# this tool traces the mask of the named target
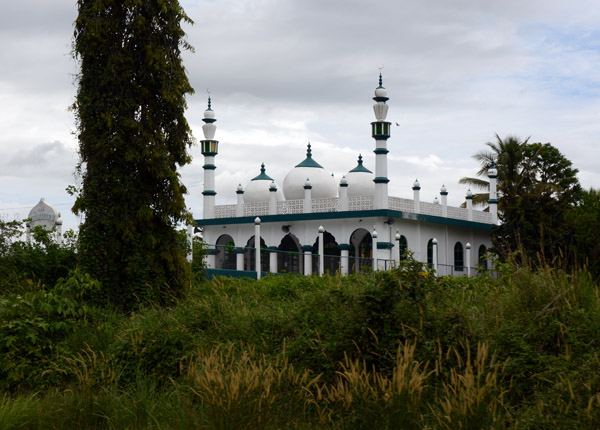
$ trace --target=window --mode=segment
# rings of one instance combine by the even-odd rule
[[[463,247],[461,243],[457,242],[454,247],[454,270],[457,271],[463,271],[464,267],[464,256]]]
[[[433,239],[430,239],[427,244],[427,263],[430,269],[434,268],[433,267]]]
[[[407,253],[408,249],[407,245],[407,241],[406,237],[402,235],[401,237],[400,235],[399,244],[398,242],[399,249],[400,261],[405,261],[407,258]]]
[[[488,269],[488,261],[486,257],[487,249],[485,245],[481,245],[478,250],[478,263],[479,269],[480,271],[484,271]]]

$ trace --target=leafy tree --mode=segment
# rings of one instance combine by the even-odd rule
[[[589,191],[582,191],[579,199],[576,205],[571,208],[566,215],[566,222],[573,233],[574,247],[574,252],[579,264],[587,266],[590,272],[594,274],[596,277],[600,276],[600,191],[591,188]]]
[[[186,106],[185,95],[193,92],[181,60],[181,49],[192,49],[185,41],[181,23],[191,21],[176,0],[77,0],[79,14],[75,23],[73,50],[81,68],[78,78],[78,90],[74,107],[78,128],[80,162],[77,168],[83,182],[73,210],[85,214],[85,220],[80,229],[78,257],[81,268],[101,281],[108,301],[129,309],[135,301],[149,299],[168,300],[171,292],[179,290],[189,282],[189,266],[180,250],[176,227],[182,220],[190,220],[183,197],[186,192],[176,168],[191,161],[186,149],[192,142],[191,130],[184,116]]]
[[[500,218],[501,224],[496,230],[493,237],[495,247],[503,253],[514,251],[521,249],[527,257],[536,260],[539,252],[543,260],[550,260],[555,257],[566,256],[571,244],[571,234],[566,224],[565,215],[577,200],[581,189],[576,175],[578,170],[572,167],[572,163],[560,153],[560,151],[549,143],[533,143],[524,145],[519,163],[515,163],[513,168],[504,173],[512,176],[498,177],[501,179],[499,205],[501,205]]]

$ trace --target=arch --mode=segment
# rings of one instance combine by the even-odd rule
[[[487,250],[486,246],[482,244],[478,249],[478,270],[481,272],[487,271],[488,269]]]
[[[287,233],[282,239],[278,247],[283,252],[279,252],[277,257],[278,259],[278,272],[297,273],[303,273],[303,262],[301,246],[297,237],[290,233]]]
[[[461,242],[456,242],[455,246],[454,247],[454,271],[461,271],[461,273],[464,269],[464,250],[463,246]]]
[[[215,256],[215,268],[223,269],[236,270],[236,255],[234,251],[235,245],[233,238],[227,234],[223,234],[216,240],[215,248],[218,252]]]
[[[341,252],[334,236],[326,230],[323,234],[324,242],[324,273],[334,274],[340,269],[340,258]],[[319,269],[318,265],[319,261],[318,252],[319,238],[317,235],[317,238],[313,245],[312,249],[313,261],[312,260],[313,268],[313,273],[318,273]]]
[[[429,268],[433,270],[434,265],[433,256],[433,238],[431,238],[427,243],[427,263]]]
[[[255,265],[255,235],[251,236],[246,245],[247,252],[245,253],[244,260],[244,270],[254,271],[256,270]],[[265,272],[269,270],[269,253],[266,246],[266,243],[262,237],[260,238],[261,258],[261,270]]]
[[[401,235],[399,240],[398,243],[399,249],[400,261],[405,261],[407,258],[408,247],[407,238],[403,235]]]
[[[349,255],[349,273],[358,273],[362,267],[372,267],[372,237],[370,232],[364,228],[357,228],[351,235],[349,241],[350,246]]]

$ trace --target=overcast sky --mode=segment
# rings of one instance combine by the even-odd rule
[[[373,119],[372,98],[381,65],[390,105],[388,120],[399,123],[388,142],[389,194],[409,198],[415,177],[422,183],[421,200],[432,201],[443,183],[449,190],[449,205],[460,205],[467,189],[457,183],[461,176],[473,176],[479,168],[471,155],[484,148],[485,142],[511,134],[537,142],[552,142],[578,169],[582,186],[600,188],[600,6],[596,0],[506,0],[502,1],[470,0],[189,0],[180,2],[196,25],[184,27],[196,53],[185,52],[184,63],[196,93],[188,98],[188,118],[197,140],[202,139],[201,120],[210,87],[220,146],[216,172],[217,204],[234,203],[237,183],[244,185],[258,173],[262,161],[280,187],[287,172],[304,158],[309,139],[315,159],[338,178],[356,165],[357,154],[362,153],[367,167],[374,171],[374,142],[370,136],[370,123]],[[73,114],[67,109],[74,99],[77,65],[70,55],[73,24],[77,14],[76,0],[23,0],[3,3],[0,22],[0,215],[5,219],[24,218],[42,196],[62,213],[66,228],[76,228],[77,218],[69,212],[74,199],[64,191],[72,183],[77,154]],[[194,161],[180,171],[188,190],[187,202],[197,219],[202,215],[203,158],[197,145],[190,149]]]

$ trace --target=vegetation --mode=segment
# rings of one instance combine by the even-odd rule
[[[66,264],[67,276],[48,283],[29,271],[14,277],[0,291],[0,428],[5,429],[170,429],[191,428],[214,429],[313,429],[396,429],[566,428],[591,429],[600,427],[600,289],[587,271],[568,271],[548,265],[533,269],[509,261],[498,266],[498,277],[458,278],[440,277],[409,257],[399,269],[346,276],[306,277],[290,275],[270,276],[261,280],[217,278],[209,282],[199,278],[171,305],[147,304],[128,314],[105,302],[98,281]],[[10,261],[12,250],[23,246],[13,237],[0,263]],[[50,259],[52,250],[40,253]]]
[[[178,250],[176,226],[189,218],[183,196],[186,190],[180,180],[177,168],[191,161],[186,149],[192,142],[191,131],[184,116],[185,96],[193,91],[188,81],[179,50],[191,48],[185,43],[180,21],[191,22],[176,0],[145,1],[131,0],[77,0],[79,14],[75,24],[73,50],[81,68],[78,78],[78,91],[74,108],[78,125],[80,165],[78,169],[83,182],[73,209],[86,215],[80,230],[78,256],[80,268],[100,281],[105,299],[113,304],[130,308],[148,299],[166,302],[188,285],[190,279],[188,266]]]

